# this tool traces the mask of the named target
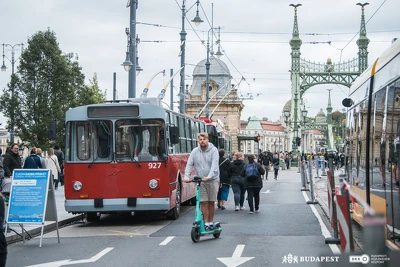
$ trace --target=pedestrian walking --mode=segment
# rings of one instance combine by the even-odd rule
[[[229,170],[230,163],[229,159],[224,157],[225,153],[223,149],[219,150],[219,160],[220,182],[220,186],[218,192],[217,198],[218,202],[218,208],[222,210],[226,210],[225,204],[228,199],[230,187],[231,185],[231,179],[228,172]]]
[[[39,157],[36,153],[36,147],[33,147],[31,150],[30,155],[26,157],[24,162],[23,167],[25,169],[35,169],[42,168],[42,166],[41,161]]]
[[[190,155],[185,169],[184,182],[190,182],[190,174],[195,167],[196,176],[202,177],[200,192],[200,197],[201,209],[205,223],[206,232],[214,230],[214,219],[215,203],[217,200],[217,195],[220,181],[219,176],[219,156],[218,149],[213,144],[209,142],[209,138],[207,133],[200,133],[198,136],[198,140],[199,146],[193,149]]]
[[[261,164],[262,164],[265,170],[265,179],[268,180],[268,174],[270,169],[270,165],[272,161],[272,158],[268,150],[268,152],[264,151],[261,160]]]
[[[10,150],[7,151],[4,157],[3,165],[5,173],[5,177],[8,178],[12,177],[14,168],[15,169],[21,169],[22,167],[21,159],[18,152],[19,152],[19,148],[18,144],[13,144],[11,145]]]
[[[49,170],[50,168],[53,177],[53,181],[55,188],[55,190],[58,190],[59,178],[59,173],[61,172],[57,157],[54,153],[54,149],[53,148],[49,148],[48,150],[48,154],[46,158],[46,165]]]
[[[272,162],[274,171],[274,179],[277,180],[279,168],[280,166],[279,167],[280,159],[278,158],[278,154],[276,154]]]
[[[36,151],[37,156],[39,157],[41,162],[42,168],[42,169],[46,169],[46,160],[43,156],[42,154],[43,152],[41,148],[37,148]]]
[[[242,152],[238,152],[234,155],[236,159],[231,163],[228,171],[229,175],[231,178],[232,189],[234,194],[235,210],[235,211],[244,210],[245,191],[244,184],[244,176],[242,176],[242,172],[245,165],[244,158],[244,156]]]
[[[259,163],[255,162],[255,155],[248,155],[248,164],[246,164],[242,172],[242,176],[245,176],[245,182],[244,186],[248,193],[248,203],[250,210],[250,214],[253,214],[255,210],[255,212],[259,212],[260,194],[261,188],[263,187],[263,183],[261,177],[265,172],[263,168]],[[254,203],[253,201],[254,198]]]

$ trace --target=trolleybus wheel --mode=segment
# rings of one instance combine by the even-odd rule
[[[97,221],[100,219],[101,215],[98,216],[96,212],[87,212],[86,215],[86,219],[88,222],[92,222]]]
[[[196,243],[200,241],[200,229],[196,227],[193,227],[191,231],[191,238],[194,243]]]
[[[169,214],[168,219],[174,220],[178,219],[180,214],[181,208],[181,195],[180,184],[178,181],[176,188],[176,193],[175,206],[172,210],[170,216]]]

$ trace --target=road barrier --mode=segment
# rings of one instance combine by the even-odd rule
[[[300,171],[301,177],[302,187],[301,191],[309,191],[309,189],[307,187],[306,182],[306,178],[307,174],[305,168],[305,160],[302,160],[299,165],[300,167]]]

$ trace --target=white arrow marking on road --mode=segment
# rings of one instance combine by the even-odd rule
[[[70,260],[66,260],[51,262],[36,265],[24,266],[27,267],[57,267],[61,266],[68,265],[78,264],[95,262],[98,260],[113,249],[113,247],[110,247],[105,249],[89,259],[80,260],[72,261],[69,259]]]
[[[254,258],[255,257],[241,257],[242,254],[244,249],[245,245],[237,245],[237,246],[232,256],[233,257],[218,258],[216,258],[228,267],[235,267],[240,265]]]
[[[66,264],[71,261],[70,260],[70,259],[67,260],[57,261],[40,264],[27,266],[24,267],[58,267]]]
[[[262,193],[271,193],[270,190],[265,190],[267,191],[261,192]]]

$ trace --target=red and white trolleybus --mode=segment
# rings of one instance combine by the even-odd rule
[[[165,109],[157,98],[141,98],[136,99],[83,106],[70,109],[66,112],[65,187],[65,210],[72,213],[85,213],[88,221],[98,220],[102,214],[119,212],[158,211],[165,213],[170,219],[177,219],[180,213],[181,203],[195,198],[196,189],[194,183],[182,183],[184,172],[189,155],[192,149],[197,146],[197,133],[204,132],[219,136],[214,144],[221,149],[227,144],[230,148],[230,142],[214,125]]]

